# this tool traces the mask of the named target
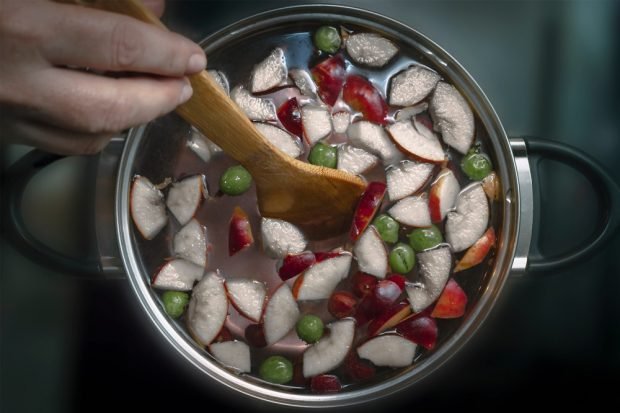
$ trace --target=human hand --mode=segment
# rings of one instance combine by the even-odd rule
[[[91,154],[100,151],[114,135],[123,130],[152,120],[171,111],[191,97],[192,89],[185,76],[202,71],[206,65],[206,58],[201,47],[181,36],[123,15],[72,5],[55,3],[48,0],[0,0],[0,114],[0,138],[2,142],[26,144],[59,154]],[[158,17],[163,13],[164,0],[142,0]],[[88,72],[77,68],[90,68]]]

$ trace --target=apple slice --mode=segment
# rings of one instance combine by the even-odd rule
[[[445,319],[460,318],[465,312],[468,299],[466,293],[452,277],[447,283],[434,308],[431,314],[431,317]]]
[[[416,314],[405,319],[396,325],[395,329],[397,333],[417,344],[422,346],[430,351],[435,347],[438,335],[438,329],[436,321],[431,317],[424,315],[420,315]]]
[[[302,95],[316,100],[318,99],[317,92],[317,87],[310,74],[310,73],[302,69],[293,68],[289,70],[289,76]],[[344,72],[343,74],[343,80],[344,78]],[[338,91],[339,94],[339,88]]]
[[[369,336],[375,336],[395,326],[408,316],[410,315],[412,311],[408,301],[403,301],[393,305],[386,310],[382,312],[368,324],[367,331]]]
[[[273,125],[266,123],[257,122],[253,124],[259,132],[271,143],[282,152],[294,158],[296,158],[300,156],[302,152],[301,142],[293,135],[288,132]]]
[[[388,252],[382,239],[378,232],[374,226],[369,226],[355,244],[353,248],[353,252],[356,258],[359,270],[367,274],[369,274],[381,279],[384,278],[388,270]]]
[[[273,258],[283,258],[289,254],[297,254],[303,252],[307,246],[307,241],[301,230],[289,222],[277,219],[267,218],[262,218],[261,223],[262,245],[264,250],[267,255]]]
[[[448,212],[445,227],[446,241],[450,244],[455,252],[463,251],[473,245],[483,234],[486,231],[489,219],[489,208],[487,198],[481,184],[477,182],[463,189],[458,196],[456,203],[456,212]]]
[[[420,282],[407,284],[405,288],[412,309],[414,313],[418,313],[424,310],[436,300],[440,295],[449,277],[452,264],[452,255],[448,246],[441,246],[434,249],[416,254],[419,266],[419,272]]]
[[[312,105],[306,105],[301,108],[301,114],[303,130],[303,135],[307,143],[312,146],[313,145],[320,140],[328,136],[332,131],[332,127],[331,116],[328,109],[324,106]]]
[[[346,48],[347,52],[353,61],[358,64],[368,66],[374,68],[379,68],[384,66],[398,53],[398,47],[391,41],[375,33],[357,33],[349,36],[346,41]]]
[[[351,288],[353,292],[357,297],[362,298],[370,294],[372,294],[377,285],[378,281],[377,277],[358,271],[353,276],[351,282],[352,285]]]
[[[231,98],[250,120],[257,121],[275,121],[277,117],[276,114],[276,110],[274,105],[270,100],[252,96],[247,89],[240,85],[237,85],[231,92]]]
[[[187,260],[201,267],[206,267],[208,262],[208,254],[210,245],[208,241],[207,232],[206,228],[199,223],[194,217],[183,227],[178,231],[173,240],[173,249],[175,254],[179,257]]]
[[[388,107],[383,97],[379,91],[370,81],[363,77],[358,75],[349,75],[346,80],[343,87],[343,100],[354,110],[362,113],[363,117],[367,120],[376,124],[385,125],[388,111]]]
[[[415,120],[413,122],[409,121],[403,121],[397,122],[387,127],[387,130],[395,143],[402,151],[411,156],[424,161],[436,163],[442,163],[446,159],[444,151],[439,140],[436,135],[419,121]]]
[[[219,362],[228,367],[230,367],[241,373],[249,373],[251,370],[251,356],[249,347],[246,343],[235,340],[233,341],[226,341],[218,343],[214,343],[209,346],[209,349],[211,353]]]
[[[332,120],[333,128],[335,133],[346,133],[346,131],[351,122],[351,114],[346,111],[341,111],[332,113]]]
[[[423,113],[428,110],[428,103],[424,102],[421,102],[415,105],[403,108],[397,111],[394,115],[395,121],[411,121],[415,116]]]
[[[208,70],[207,72],[220,87],[226,94],[227,95],[231,94],[230,93],[229,83],[225,75],[222,71],[216,70]]]
[[[389,104],[396,106],[410,106],[419,102],[427,96],[435,87],[440,78],[439,74],[427,68],[417,65],[415,65],[398,74],[391,79],[391,83],[389,95]]]
[[[386,171],[386,178],[388,194],[390,201],[397,201],[418,192],[428,181],[432,174],[435,166],[433,164],[416,162],[407,160],[403,160],[399,164],[388,167]]]
[[[258,323],[262,316],[266,295],[266,288],[264,283],[255,280],[247,279],[228,279],[225,284],[228,295],[230,301],[240,314],[254,322]]]
[[[356,241],[369,225],[380,207],[386,191],[386,185],[381,182],[370,182],[361,196],[356,208],[350,233],[350,237],[352,241]]]
[[[468,103],[454,86],[440,81],[437,85],[433,94],[430,100],[429,111],[434,122],[435,130],[441,133],[444,143],[452,147],[464,155],[469,151],[474,139],[474,119],[472,111]]]
[[[336,287],[348,275],[352,259],[351,253],[347,252],[339,252],[336,256],[320,260],[316,257],[318,261],[297,278],[293,287],[293,294],[297,300],[316,300],[329,298]]]
[[[138,230],[145,239],[151,240],[166,226],[168,219],[166,212],[163,194],[158,188],[154,186],[148,178],[139,175],[134,178],[131,188],[130,199],[130,208],[132,219]]]
[[[264,323],[264,334],[267,345],[274,344],[288,334],[295,325],[300,315],[299,308],[289,286],[285,282],[279,286],[268,300],[263,319]]]
[[[292,97],[281,105],[278,109],[277,114],[278,119],[282,124],[286,130],[295,135],[301,137],[303,132],[301,114],[300,108],[296,97]]]
[[[346,144],[338,145],[337,169],[342,170],[357,175],[363,174],[375,166],[379,160],[376,156],[362,149]]]
[[[190,291],[196,281],[200,281],[204,273],[204,266],[199,266],[184,259],[178,258],[166,262],[156,273],[152,280],[152,286],[157,289],[181,291]]]
[[[490,201],[498,201],[501,196],[501,186],[499,178],[495,172],[491,172],[490,174],[485,177],[482,181],[482,185],[485,192]]]
[[[251,74],[250,85],[250,89],[252,93],[260,93],[269,91],[281,85],[287,81],[288,75],[286,62],[283,50],[277,46],[263,61],[255,65]]]
[[[429,192],[429,205],[432,222],[437,223],[443,221],[448,211],[454,207],[460,190],[460,186],[453,172],[449,168],[444,168],[439,174],[437,179],[433,183]]]
[[[187,319],[188,329],[193,338],[201,345],[206,346],[210,344],[218,335],[222,329],[228,313],[228,302],[223,280],[216,272],[210,272],[204,276],[200,282],[194,287],[187,311],[186,315]]]
[[[483,235],[480,239],[479,239],[466,251],[461,260],[457,262],[453,272],[459,272],[475,266],[481,263],[489,253],[490,249],[494,246],[496,239],[495,232],[492,226]]]
[[[338,377],[334,375],[322,374],[312,377],[310,384],[310,389],[312,393],[317,394],[331,394],[340,392],[342,388],[342,385]]]
[[[166,205],[181,225],[186,225],[195,214],[203,200],[208,196],[208,192],[206,184],[206,180],[204,175],[193,175],[173,184],[169,190],[166,201]]]
[[[248,247],[252,245],[254,241],[248,216],[238,205],[233,211],[229,224],[229,237],[228,244],[229,256],[232,256]]]
[[[355,332],[355,321],[352,319],[342,319],[344,320],[335,321],[328,325],[330,331],[329,335],[322,338],[316,343],[309,347],[303,354],[303,376],[307,378],[331,371],[340,365],[345,359],[352,344]]]
[[[318,88],[318,93],[323,102],[332,107],[336,102],[340,94],[345,78],[345,63],[343,57],[340,55],[334,55],[314,66],[311,70],[312,77]]]
[[[347,134],[349,138],[349,143],[379,157],[383,161],[384,165],[389,165],[397,162],[403,159],[403,155],[390,139],[388,135],[381,126],[370,122],[362,120],[351,124],[347,130]]]
[[[375,366],[398,367],[403,367],[412,365],[417,346],[413,342],[395,334],[387,334],[372,338],[361,345],[357,349],[357,353],[360,358],[370,360]]]
[[[407,197],[399,201],[388,210],[389,215],[391,216],[401,224],[413,227],[427,227],[432,224],[429,210],[428,197],[425,192],[420,195]]]
[[[316,258],[314,253],[310,251],[305,251],[298,254],[289,254],[284,257],[278,268],[278,274],[283,281],[290,279],[303,272],[316,262]]]

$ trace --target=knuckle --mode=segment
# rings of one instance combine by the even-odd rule
[[[129,19],[122,18],[114,26],[112,30],[111,40],[112,44],[110,49],[112,54],[112,66],[124,70],[133,68],[138,61],[142,53],[142,48],[139,31]]]

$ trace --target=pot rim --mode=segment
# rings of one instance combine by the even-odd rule
[[[355,24],[384,33],[423,52],[452,84],[458,88],[476,112],[486,130],[498,162],[495,166],[502,185],[503,196],[500,200],[502,214],[494,267],[480,297],[458,329],[430,355],[389,380],[356,390],[327,395],[298,394],[261,386],[258,380],[250,381],[223,368],[205,351],[194,344],[189,335],[175,327],[164,313],[141,268],[131,229],[132,224],[129,212],[129,198],[134,162],[147,125],[130,130],[120,161],[116,189],[115,222],[122,261],[133,289],[150,320],[177,351],[193,365],[219,383],[252,397],[281,405],[313,408],[355,405],[391,395],[425,378],[451,358],[474,334],[489,314],[497,300],[510,272],[516,249],[520,219],[520,195],[515,162],[508,138],[495,111],[484,93],[468,72],[449,54],[427,37],[405,24],[371,11],[345,6],[315,4],[311,5],[285,7],[257,14],[235,22],[208,36],[200,43],[208,53],[221,45],[259,31],[294,21],[336,21],[342,24]]]

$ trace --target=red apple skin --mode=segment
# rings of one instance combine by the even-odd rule
[[[351,316],[355,314],[357,304],[357,300],[355,296],[351,293],[347,291],[335,291],[330,297],[328,301],[328,310],[331,315],[338,319],[339,319]]]
[[[434,127],[434,125],[432,119],[428,113],[429,112],[424,112],[417,115],[416,115],[415,119],[427,128],[432,131]]]
[[[218,343],[227,341],[231,341],[233,340],[233,336],[229,329],[227,327],[223,326],[219,333],[213,341],[213,342]]]
[[[356,241],[368,226],[376,214],[383,200],[387,187],[385,183],[379,182],[370,182],[361,197],[358,203],[354,214],[353,223],[350,232],[350,237],[352,241]]]
[[[490,250],[495,244],[496,238],[494,229],[490,227],[479,240],[478,240],[466,251],[461,260],[458,261],[453,272],[459,272],[468,269],[481,263],[488,254]]]
[[[458,318],[462,316],[465,312],[468,299],[466,293],[452,277],[446,285],[431,314],[431,317],[445,319]]]
[[[232,256],[242,250],[252,245],[254,241],[248,216],[240,207],[235,207],[229,225],[229,256]]]
[[[352,316],[355,318],[357,326],[361,326],[367,323],[376,316],[378,312],[376,307],[374,304],[374,299],[373,295],[367,295],[360,300],[358,304],[354,315]]]
[[[345,78],[345,63],[343,57],[340,55],[335,55],[319,63],[310,70],[318,89],[318,94],[323,101],[330,106],[333,106],[339,97]]]
[[[435,319],[421,313],[405,319],[398,324],[395,328],[397,333],[398,333],[405,338],[431,351],[435,347],[438,335],[438,329]]]
[[[277,116],[280,121],[287,131],[295,135],[301,137],[303,132],[302,123],[301,112],[298,103],[297,98],[293,97],[285,102],[278,108],[277,112]]]
[[[395,326],[412,313],[411,307],[408,301],[403,301],[394,305],[373,319],[368,325],[367,330],[369,336],[374,336],[383,332]]]
[[[431,185],[429,192],[429,209],[431,217],[431,221],[434,223],[438,223],[442,222],[441,209],[441,199],[439,195],[442,188],[446,181],[445,174],[443,169],[439,174],[439,179]]]
[[[354,349],[349,352],[343,364],[345,374],[349,377],[352,381],[359,382],[365,381],[371,379],[376,373],[375,367],[371,364],[359,358],[355,349]]]
[[[316,252],[314,253],[316,262],[320,262],[333,258],[337,257],[341,255],[342,251],[329,251],[327,252]]]
[[[306,251],[299,254],[289,254],[283,259],[282,264],[278,270],[278,273],[283,282],[303,272],[316,262],[315,254],[310,251]]]
[[[246,340],[252,347],[261,348],[267,345],[264,333],[263,324],[251,324],[246,327],[244,334]]]
[[[385,125],[388,111],[388,106],[380,92],[374,87],[370,81],[363,77],[358,75],[349,75],[343,87],[343,100],[353,109],[362,113],[365,119],[376,124]]]
[[[357,297],[362,298],[372,293],[378,282],[378,280],[375,276],[359,271],[353,275],[352,280],[352,286],[351,288],[353,292]]]
[[[318,394],[323,394],[338,393],[342,388],[341,383],[337,376],[328,374],[321,374],[311,378],[310,388],[313,393]]]

